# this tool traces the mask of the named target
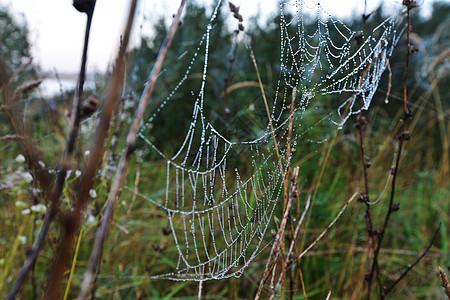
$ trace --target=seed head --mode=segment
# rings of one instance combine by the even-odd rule
[[[90,13],[93,11],[95,4],[96,0],[73,0],[73,5],[79,12],[86,13]]]

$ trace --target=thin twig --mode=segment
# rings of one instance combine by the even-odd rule
[[[268,103],[262,82],[258,66],[257,64],[255,55],[252,47],[250,41],[249,37],[245,34],[245,40],[244,38],[245,44],[246,44],[250,51],[250,56],[257,75],[259,85],[263,99],[268,119],[271,131],[278,160],[281,174],[283,174],[283,170],[281,158],[279,151],[274,128],[271,115],[269,108]]]
[[[313,248],[328,231],[336,222],[340,217],[351,202],[355,199],[358,194],[359,193],[354,193],[352,197],[348,200],[338,214],[333,220],[321,234],[307,247],[298,257],[298,259],[301,259],[307,252]]]
[[[0,137],[0,141],[14,140],[16,141],[21,140],[24,138],[18,135],[14,134],[12,135],[5,135]]]
[[[304,220],[307,212],[309,208],[311,201],[311,193],[308,197],[302,214],[294,232],[292,241],[291,242],[285,262],[284,261],[286,270],[291,263],[291,257],[293,253],[297,251],[296,242],[299,236],[302,226]],[[280,274],[276,286],[273,288],[276,290],[282,279],[282,274]],[[302,286],[304,289],[303,275],[301,274],[301,270],[300,270]],[[300,261],[296,259],[298,256],[296,255],[295,259],[298,263],[298,268],[300,268]],[[305,294],[305,290],[303,289],[304,294]]]
[[[398,137],[399,143],[395,165],[392,171],[392,184],[388,209],[382,226],[377,233],[378,238],[376,247],[373,254],[373,260],[371,270],[367,277],[369,284],[368,295],[368,299],[370,299],[370,284],[375,274],[377,280],[380,292],[380,298],[385,299],[385,289],[382,283],[381,276],[381,271],[379,265],[379,255],[381,247],[392,212],[399,210],[399,204],[394,204],[396,182],[399,166],[401,156],[404,143],[402,142],[409,140],[410,136],[407,130],[407,120],[411,117],[408,109],[407,92],[407,79],[409,62],[411,53],[410,34],[411,29],[410,18],[410,11],[416,5],[414,0],[404,0],[402,5],[406,6],[407,16],[407,47],[406,60],[403,78],[403,111],[404,115],[401,134]]]
[[[435,231],[433,236],[428,246],[413,264],[409,265],[408,267],[399,277],[390,287],[385,290],[385,295],[389,293],[408,273],[411,269],[421,261],[426,255],[431,248],[435,241],[440,230],[441,226],[442,223],[440,221],[439,225]]]
[[[370,163],[367,162],[366,157],[364,142],[364,132],[367,123],[367,119],[363,113],[364,100],[361,94],[357,96],[361,98],[362,105],[359,113],[358,120],[355,127],[356,127],[358,131],[360,151],[361,155],[361,161],[363,166],[364,184],[364,191],[361,193],[360,198],[361,202],[364,202],[366,206],[365,213],[365,217],[368,235],[369,236],[367,244],[367,248],[366,252],[367,258],[367,273],[365,274],[370,274],[370,255],[372,251],[372,247],[374,243],[374,234],[372,217],[372,213],[370,203],[369,191],[368,168],[370,167]],[[361,45],[364,39],[364,35],[366,23],[366,21],[371,14],[367,15],[367,2],[368,1],[364,0],[364,11],[362,15],[362,19],[361,32],[356,41],[358,46],[362,46]],[[368,286],[368,294],[367,299],[370,300],[371,296],[372,278],[367,276]],[[364,70],[362,70],[360,75],[364,76]]]
[[[78,299],[85,299],[89,293],[95,275],[97,263],[103,252],[103,246],[111,218],[124,180],[131,155],[135,149],[135,141],[139,128],[151,95],[154,89],[158,75],[161,69],[171,43],[177,29],[186,0],[182,0],[180,6],[161,48],[149,78],[150,78],[143,93],[138,106],[133,123],[128,134],[126,146],[119,163],[117,171],[114,177],[113,182],[101,223],[97,233],[96,238],[90,259],[88,268],[85,273],[80,294]]]
[[[287,204],[289,195],[293,196],[295,192],[296,185],[289,190],[289,179],[288,181],[290,169],[291,151],[292,135],[293,123],[293,119],[295,107],[296,91],[298,90],[294,86],[292,93],[292,98],[290,108],[289,126],[286,157],[286,161],[287,167],[286,165],[285,180],[285,192],[283,212],[284,215],[287,208]],[[282,297],[284,288],[286,270],[287,268],[285,252],[285,243],[284,239],[286,234],[283,231],[281,245],[282,261],[281,284],[280,297]]]

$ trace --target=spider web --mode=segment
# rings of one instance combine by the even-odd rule
[[[304,135],[320,123],[326,123],[338,128],[343,126],[350,116],[369,108],[378,84],[401,33],[394,17],[387,18],[365,36],[360,45],[356,45],[355,38],[358,33],[326,13],[317,2],[293,1],[279,1],[280,27],[280,68],[275,93],[267,98],[272,99],[267,105],[260,99],[252,104],[263,122],[257,123],[251,134],[244,137],[230,134],[216,123],[206,105],[209,101],[218,101],[206,97],[208,70],[211,52],[215,50],[210,41],[210,36],[216,33],[216,19],[218,13],[228,13],[230,20],[235,21],[229,11],[222,9],[223,3],[219,0],[195,50],[186,55],[191,55],[190,62],[177,84],[141,127],[138,136],[165,165],[165,192],[160,198],[134,191],[131,187],[123,187],[162,212],[166,217],[170,232],[171,242],[169,246],[178,258],[176,263],[150,278],[166,278],[174,280],[206,280],[239,277],[249,265],[271,242],[267,231],[276,207],[283,198],[286,173],[292,155],[287,147],[295,148],[308,142]],[[178,105],[175,96],[192,75],[191,70],[198,65],[202,66],[201,85],[192,88],[191,95],[183,95],[183,100],[191,104],[191,121],[188,128],[180,128],[185,134],[174,153],[168,153],[155,144],[151,139],[154,121],[164,117],[161,112],[171,105]],[[315,125],[306,129],[302,125],[305,114],[316,113],[319,97],[329,96],[335,109],[322,115]],[[240,42],[246,44],[247,60],[255,59],[249,37],[242,30]],[[315,15],[314,29],[306,25],[306,19]]]

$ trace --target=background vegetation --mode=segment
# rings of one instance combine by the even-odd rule
[[[417,10],[413,10],[411,42],[420,50],[410,60],[408,83],[410,108],[413,115],[409,128],[412,138],[406,144],[397,181],[396,202],[400,203],[400,209],[390,223],[380,256],[380,264],[387,282],[395,280],[420,254],[428,244],[439,222],[442,226],[435,243],[427,255],[390,294],[391,299],[444,299],[444,292],[439,284],[438,265],[450,272],[449,217],[450,208],[449,167],[450,91],[449,60],[450,38],[450,6],[448,2],[435,2],[430,17],[422,17]],[[96,281],[95,295],[99,298],[197,298],[198,283],[148,279],[145,275],[158,273],[157,260],[174,265],[177,258],[163,252],[167,219],[141,199],[133,200],[132,193],[124,192],[119,201],[127,201],[118,207],[103,257],[101,274]],[[43,214],[39,204],[49,205],[28,166],[18,155],[23,153],[6,110],[3,106],[0,115],[1,158],[0,179],[0,221],[2,228],[0,239],[0,296],[5,295],[15,280],[39,229]],[[324,299],[330,290],[334,299],[358,299],[365,291],[367,229],[364,218],[365,205],[354,202],[329,233],[301,262],[302,276],[308,299]],[[207,98],[218,100],[207,104],[215,123],[231,137],[239,138],[251,135],[253,124],[263,123],[266,115],[255,112],[251,120],[242,116],[252,113],[251,104],[262,99],[258,87],[238,89],[229,98],[222,92],[231,85],[256,76],[243,44],[234,40],[234,31],[227,26],[218,26],[220,32],[213,33],[211,42],[213,46],[209,67]],[[316,198],[310,221],[303,234],[306,242],[312,241],[329,223],[349,196],[362,189],[363,179],[355,118],[347,123],[337,138]],[[392,86],[389,105],[385,103],[389,75],[384,76],[367,116],[369,122],[365,131],[366,153],[373,165],[370,169],[370,191],[381,191],[395,151],[394,139],[400,129],[402,114],[402,76],[404,68],[405,41],[401,40],[390,62],[392,70]],[[29,90],[17,104],[27,127],[43,154],[43,164],[56,168],[63,151],[68,129],[68,99],[73,99],[73,90],[45,100],[37,90]],[[142,37],[141,48],[131,50],[127,74],[127,90],[118,110],[120,116],[115,118],[105,164],[115,165],[137,102],[167,30],[164,19],[154,24],[155,34],[151,37]],[[167,71],[160,76],[154,96],[155,101],[150,111],[174,88],[189,60],[179,59],[185,51],[197,43],[207,24],[209,8],[191,2],[166,60]],[[264,25],[249,19],[246,31],[250,35],[267,94],[274,95],[279,68],[279,18],[273,17]],[[0,87],[6,82],[29,54],[25,25],[12,19],[8,12],[0,11],[1,61],[6,65],[0,77]],[[249,267],[241,278],[203,283],[203,296],[208,299],[228,298],[243,299],[254,297],[269,254],[268,248]],[[69,297],[73,298],[79,289],[92,247],[92,243],[108,191],[109,182],[100,180],[95,189],[97,195],[89,207],[90,222],[85,226]],[[299,146],[291,164],[301,167],[299,206],[292,209],[291,215],[299,214],[315,182],[329,144]],[[127,180],[132,187],[138,168],[145,177],[140,178],[141,193],[151,186],[153,198],[162,195],[165,189],[165,166],[142,145],[138,145],[137,156],[132,160]],[[165,127],[163,121],[156,120],[149,133],[155,145],[166,152],[173,152],[171,145],[182,138],[180,131],[174,132],[170,128],[186,128],[190,118],[190,103],[167,107],[160,119],[175,125]],[[50,270],[61,234],[57,226],[53,226],[32,273],[21,292],[22,299],[39,298],[46,286],[45,276]],[[80,136],[73,170],[64,189],[63,208],[70,208],[77,168],[82,170],[88,155],[85,150],[89,149],[93,130],[86,125]],[[290,275],[284,292],[286,299],[304,299],[300,278],[297,272]],[[39,77],[31,68],[17,77],[13,84],[17,87]],[[382,203],[373,207],[374,224],[382,222],[387,207]],[[324,133],[332,134],[331,127],[324,126],[311,129],[304,139],[312,139]],[[95,92],[100,98],[104,97],[107,76],[97,79]],[[381,6],[367,21],[367,29],[384,18]],[[190,93],[189,85],[199,85],[200,78],[193,80],[175,95],[181,99]],[[355,16],[346,23],[357,31],[361,26],[361,16]],[[329,110],[328,99],[324,96],[319,109]],[[219,13],[218,25],[228,21]],[[305,117],[305,124],[314,124],[315,120]],[[125,226],[130,234],[124,234],[121,226]],[[281,216],[281,206],[274,215]]]

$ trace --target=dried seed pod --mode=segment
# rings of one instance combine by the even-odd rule
[[[238,26],[238,27],[240,31],[244,31],[244,27],[243,24],[239,23]]]
[[[73,0],[73,5],[79,12],[88,13],[92,12],[94,8],[96,0]]]
[[[243,17],[238,13],[234,13],[233,15],[235,19],[239,20],[239,22],[243,22]]]
[[[87,99],[83,101],[82,106],[82,112],[84,117],[90,117],[97,109],[100,104],[100,102],[98,98],[94,95],[90,95]]]
[[[231,12],[236,13],[238,13],[239,9],[239,8],[234,5],[233,3],[229,2],[229,7],[231,11]]]

